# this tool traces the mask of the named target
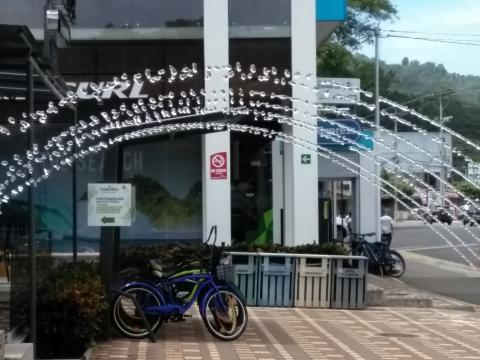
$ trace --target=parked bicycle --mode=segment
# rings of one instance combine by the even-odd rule
[[[145,278],[141,277],[137,280],[130,281],[120,288],[112,303],[112,311],[113,323],[120,333],[131,338],[144,338],[159,330],[163,322],[184,320],[189,309],[197,302],[200,315],[208,331],[214,336],[222,340],[229,341],[237,339],[245,331],[248,321],[246,302],[239,289],[233,284],[220,280],[216,275],[218,265],[220,261],[219,256],[214,256],[214,252],[216,240],[216,227],[213,227],[208,240],[202,244],[202,251],[198,251],[198,259],[191,262],[190,268],[186,269],[184,264],[175,266],[171,268],[164,268],[161,264],[153,263],[152,268],[153,277]],[[215,240],[211,246],[209,243],[213,230],[215,231]],[[139,305],[143,314],[139,313],[135,303]],[[146,320],[149,326],[144,326]]]
[[[366,238],[375,236],[375,233],[358,234],[352,233],[351,236],[351,255],[359,255],[368,257],[369,261],[369,267],[371,271],[376,272],[378,271],[382,276],[385,274],[394,277],[401,277],[405,271],[405,262],[402,256],[396,251],[390,249],[390,241],[368,242]]]

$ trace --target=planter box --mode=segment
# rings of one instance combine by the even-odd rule
[[[233,270],[233,282],[237,285],[247,301],[247,305],[253,306],[257,305],[258,297],[258,267],[259,257],[257,253],[245,252],[234,252],[230,253],[232,258]]]
[[[289,254],[265,253],[259,253],[260,263],[259,261],[258,302],[259,306],[289,307],[293,305],[294,273],[294,257]]]
[[[368,262],[368,258],[360,256],[331,256],[332,266],[332,277],[331,308],[340,309],[365,309],[367,301],[366,295],[367,287]]]
[[[331,260],[329,256],[325,255],[314,255],[304,254],[306,255],[295,254],[296,257],[295,262],[295,279],[294,302],[294,307],[323,308],[330,308],[331,281]]]
[[[368,258],[359,256],[348,256],[301,254],[273,253],[231,252],[234,283],[237,285],[247,300],[247,305],[254,306],[288,307],[292,306],[318,308],[355,309],[364,309],[366,305]]]

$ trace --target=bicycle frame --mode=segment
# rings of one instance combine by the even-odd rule
[[[369,261],[376,263],[374,264],[379,264],[379,259],[373,245],[370,243],[364,240],[363,239],[360,243],[360,248],[365,255],[369,258]]]
[[[204,309],[206,299],[212,292],[219,293],[225,286],[216,284],[213,276],[209,273],[202,272],[199,270],[191,270],[176,274],[165,280],[159,283],[155,286],[151,284],[143,282],[132,282],[127,284],[124,288],[139,286],[145,287],[157,295],[164,303],[164,305],[156,306],[142,307],[143,313],[153,315],[169,315],[174,313],[182,315],[186,313],[190,308],[199,298],[200,294],[204,294],[200,300],[200,309]],[[194,284],[194,287],[188,297],[187,303],[179,303],[174,297],[171,287],[183,283]],[[222,311],[226,311],[227,307],[224,303],[222,297],[218,297],[220,307]]]

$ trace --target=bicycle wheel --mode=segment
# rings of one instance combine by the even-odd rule
[[[145,326],[139,313],[138,312],[132,299],[121,294],[114,297],[112,309],[113,322],[117,330],[124,335],[130,338],[138,339],[147,337],[149,334],[148,330]],[[141,308],[144,309],[148,307],[164,305],[162,300],[154,293],[149,289],[140,285],[135,286],[124,290],[124,292],[134,296]],[[149,314],[144,314],[153,332],[156,332],[163,323],[163,318],[161,315]]]
[[[245,330],[248,322],[248,316],[246,307],[239,297],[229,290],[222,290],[217,293],[211,293],[205,301],[205,309],[201,312],[206,315],[203,318],[204,323],[210,333],[219,339],[225,341],[231,341],[240,337]]]
[[[403,258],[398,252],[393,250],[388,250],[385,255],[391,262],[391,264],[385,265],[384,268],[384,272],[388,275],[392,276],[393,277],[401,277],[404,273],[406,269],[406,267],[405,262]]]

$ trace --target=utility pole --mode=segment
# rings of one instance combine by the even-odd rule
[[[440,157],[441,161],[440,174],[440,178],[443,180],[440,184],[441,205],[443,209],[445,202],[445,192],[446,190],[444,181],[446,181],[446,171],[444,164],[445,160],[445,142],[443,126],[444,125],[443,108],[442,90],[440,90],[439,103],[439,122],[441,126],[440,129],[441,148]]]
[[[375,31],[375,119],[376,131],[375,133],[376,141],[380,141],[380,103],[379,99],[380,95],[380,88],[379,84],[380,78],[380,62],[379,51],[380,29],[378,25]],[[377,185],[375,189],[376,197],[375,195],[376,203],[375,210],[376,238],[379,242],[381,238],[381,194],[380,187],[381,183],[380,181],[381,171],[377,154],[376,158],[375,169],[376,179],[375,183]]]
[[[396,187],[397,183],[398,168],[397,167],[399,163],[398,152],[398,140],[395,136],[394,144],[395,154],[395,162],[394,160],[395,166],[396,164],[394,175],[395,173],[394,184]],[[397,190],[395,187],[394,195],[395,195],[394,204],[394,220],[398,220],[398,203],[396,199],[397,197]],[[394,124],[394,131],[395,135],[397,134],[398,130],[398,123],[396,118],[395,117]],[[394,112],[396,116],[397,112],[395,108]]]

